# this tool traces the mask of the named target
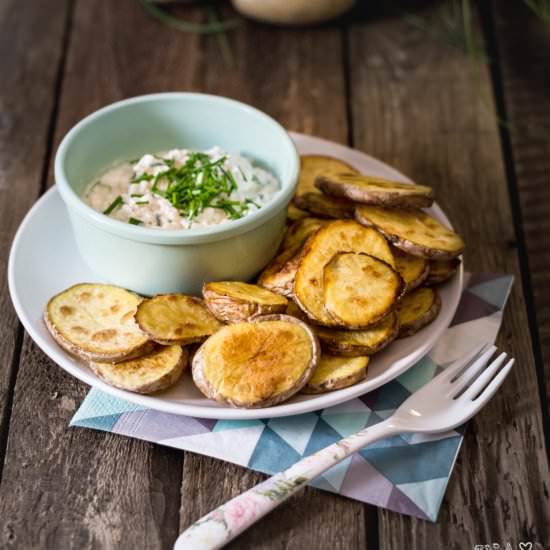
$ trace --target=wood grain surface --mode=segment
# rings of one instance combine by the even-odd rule
[[[369,8],[356,10],[350,19],[315,28],[284,29],[246,22],[228,38],[236,63],[225,64],[217,38],[173,32],[147,16],[136,0],[84,0],[23,3],[10,0],[0,5],[0,39],[2,72],[7,76],[0,89],[0,257],[5,273],[9,244],[20,218],[51,180],[51,158],[59,141],[76,121],[99,107],[125,97],[158,91],[189,90],[220,94],[246,101],[272,115],[289,128],[353,145],[393,165],[421,183],[434,186],[439,201],[468,242],[466,269],[514,273],[516,281],[498,343],[518,359],[515,370],[491,404],[471,423],[437,523],[424,522],[308,488],[234,542],[231,548],[322,549],[465,549],[480,544],[532,541],[539,550],[550,540],[549,471],[544,441],[541,403],[525,302],[534,299],[520,272],[517,245],[527,246],[543,353],[546,359],[550,297],[544,285],[549,267],[544,240],[537,238],[547,227],[543,182],[550,171],[547,152],[548,86],[517,52],[523,33],[514,22],[518,14],[507,7],[495,20],[502,83],[497,72],[477,63],[406,22],[402,16]],[[0,548],[23,548],[170,548],[178,533],[209,510],[260,481],[264,476],[224,462],[105,433],[67,427],[88,388],[59,369],[25,336],[23,343],[4,283],[1,290],[0,343],[0,466],[7,443],[0,487]],[[512,180],[492,93],[492,84],[502,85],[507,109],[517,132],[510,134],[516,180]],[[534,56],[547,36],[531,18],[525,56],[544,70],[550,61],[548,55]],[[517,186],[524,232],[517,232],[512,192]],[[181,11],[187,19],[198,21],[206,17],[198,7]],[[430,19],[437,10],[429,5],[422,14]]]
[[[466,269],[477,272],[505,272],[514,274],[516,279],[497,344],[519,359],[501,391],[470,424],[438,523],[432,524],[383,510],[379,511],[381,548],[425,548],[434,540],[446,542],[444,548],[473,548],[475,544],[529,541],[543,543],[550,540],[550,502],[547,489],[549,474],[542,429],[541,414],[517,252],[510,244],[515,238],[495,111],[491,97],[491,84],[487,67],[467,58],[461,51],[432,40],[425,33],[399,18],[382,15],[376,26],[354,26],[350,35],[352,110],[355,146],[363,149],[400,169],[414,180],[434,187],[436,198],[467,242]]]
[[[39,195],[42,184],[52,121],[52,117],[55,113],[58,73],[62,59],[68,9],[68,1],[61,0],[52,2],[40,1],[24,7],[15,0],[2,2],[0,6],[0,72],[2,82],[0,86],[0,298],[0,437],[0,480],[2,476],[2,468],[12,401],[12,394],[21,346],[22,330],[11,305],[7,287],[7,262],[10,245],[21,219]]]
[[[525,6],[518,3],[507,3],[495,12],[494,29],[496,45],[495,55],[499,58],[498,68],[501,76],[500,89],[503,101],[503,130],[510,147],[508,160],[510,175],[513,179],[519,201],[519,220],[525,241],[528,263],[525,274],[533,288],[533,302],[536,313],[532,319],[539,334],[541,349],[541,369],[545,382],[541,381],[546,407],[547,419],[550,414],[549,398],[550,394],[550,242],[545,236],[550,232],[550,188],[548,184],[550,171],[550,58],[547,54],[550,49],[550,26],[539,19]],[[547,446],[550,441],[550,425],[547,424]]]

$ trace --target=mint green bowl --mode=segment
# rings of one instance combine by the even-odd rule
[[[279,246],[284,229],[287,206],[293,194],[299,171],[299,157],[293,142],[287,132],[271,117],[245,104],[218,96],[190,93],[164,93],[137,97],[115,103],[99,110],[79,122],[63,139],[55,157],[55,177],[58,189],[66,205],[80,254],[99,278],[143,294],[178,292],[199,294],[203,282],[218,280],[251,280],[271,259]],[[243,154],[275,173],[281,183],[281,190],[267,205],[243,218],[215,226],[185,230],[164,230],[135,226],[109,218],[88,206],[81,198],[85,186],[95,177],[114,163],[149,153],[175,148],[207,149],[217,145],[231,153]]]

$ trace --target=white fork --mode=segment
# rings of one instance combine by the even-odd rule
[[[511,369],[515,359],[509,359],[503,367],[507,357],[506,353],[501,354],[488,365],[497,348],[493,346],[484,346],[481,350],[477,350],[466,359],[452,365],[411,396],[386,420],[362,430],[303,459],[284,471],[277,474],[207,514],[182,533],[176,541],[175,550],[214,550],[222,547],[311,481],[347,457],[377,440],[396,434],[411,432],[435,433],[450,430],[462,424],[471,418],[485,405],[498,389]]]

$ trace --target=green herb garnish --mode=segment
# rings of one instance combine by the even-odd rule
[[[173,162],[168,169],[150,178],[153,182],[151,192],[164,198],[185,217],[190,221],[208,207],[223,209],[231,219],[241,218],[247,211],[249,207],[247,202],[242,202],[229,199],[230,194],[238,188],[234,177],[223,165],[226,160],[225,156],[215,160],[205,153],[195,152],[190,154],[185,163],[177,168]],[[162,184],[163,189],[158,185]]]
[[[110,215],[116,208],[120,207],[123,203],[123,201],[122,196],[119,195],[110,205],[110,206],[106,208],[103,212],[103,214],[108,215]]]
[[[135,201],[135,204],[138,205],[144,205],[149,204],[149,201]]]
[[[130,196],[133,198],[139,198],[145,196],[142,194],[131,194]]]
[[[134,225],[140,225],[144,222],[136,218],[130,217],[128,221],[129,224]]]

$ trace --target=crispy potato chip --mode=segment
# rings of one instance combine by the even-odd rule
[[[461,263],[460,259],[455,258],[450,260],[433,260],[429,261],[429,271],[428,276],[425,282],[426,285],[433,285],[443,283],[453,276],[456,272]]]
[[[45,324],[58,344],[70,353],[89,360],[116,362],[148,353],[155,347],[148,336],[140,330],[134,319],[134,315],[142,298],[124,289],[112,285],[83,283],[71,287],[53,297],[49,302],[44,313]]]
[[[208,310],[201,299],[182,294],[167,294],[156,296],[141,303],[136,312],[135,319],[142,330],[150,336],[152,340],[164,345],[179,344],[183,345],[202,341],[218,330],[223,326]]]
[[[411,336],[433,321],[439,313],[441,308],[441,301],[438,294],[434,289],[426,287],[421,287],[404,296],[398,305],[396,310],[400,326],[399,333],[399,337]]]
[[[287,223],[291,223],[301,219],[310,216],[309,212],[302,210],[297,207],[291,202],[288,206],[287,213]]]
[[[378,177],[355,174],[329,174],[317,176],[314,184],[327,195],[350,200],[359,203],[390,207],[417,208],[430,207],[433,202],[433,190],[429,187],[393,181]]]
[[[357,170],[350,165],[343,161],[330,157],[318,155],[305,155],[301,157],[301,167],[299,180],[293,202],[299,208],[310,212],[321,217],[336,218],[353,218],[353,204],[346,200],[334,201],[336,200],[324,196],[317,188],[314,183],[317,176],[343,172],[346,173],[357,173]]]
[[[322,218],[341,219],[354,219],[355,203],[344,199],[338,199],[333,197],[329,197],[320,194],[308,193],[295,200],[299,202],[300,206],[311,214]]]
[[[188,363],[189,355],[188,350],[178,345],[171,346],[160,346],[152,352],[147,355],[115,364],[103,362],[90,362],[89,365],[95,374],[112,386],[137,393],[146,394],[169,388],[179,380]]]
[[[464,242],[458,234],[444,226],[431,216],[421,211],[414,211],[402,209],[390,209],[374,206],[358,206],[355,211],[356,220],[367,226],[374,226],[380,231],[397,247],[413,255],[429,259],[451,259],[461,254],[464,249]]]
[[[403,290],[403,282],[400,275],[391,266],[380,260],[366,254],[344,253],[337,253],[324,269],[323,283],[325,308],[338,323],[349,328],[366,328],[379,322],[393,310]]]
[[[335,255],[342,252],[366,253],[387,263],[392,267],[396,266],[388,243],[380,233],[372,228],[366,228],[354,221],[338,220],[327,224],[316,232],[306,243],[299,263],[294,282],[294,299],[313,322],[329,326],[337,326],[338,322],[328,313],[324,306],[323,281],[324,268]]]
[[[423,283],[427,277],[429,269],[427,260],[407,253],[397,248],[393,247],[392,250],[395,260],[397,270],[404,282],[405,286],[405,293],[409,292]]]
[[[219,402],[233,407],[256,408],[272,406],[287,399],[302,389],[311,376],[318,362],[320,354],[318,342],[312,330],[304,323],[293,317],[285,315],[270,315],[256,318],[251,322],[228,325],[209,338],[199,349],[195,355],[192,365],[193,378],[197,386],[206,396]]]
[[[234,281],[229,282],[217,282],[207,283],[203,285],[202,293],[207,307],[214,316],[219,320],[227,322],[240,322],[245,321],[255,315],[263,315],[277,313],[284,313],[287,307],[288,300],[280,295],[255,285]]]
[[[311,217],[307,217],[296,222],[289,227],[286,233],[281,247],[283,250],[303,245],[307,238],[321,227],[327,223],[327,221]]]
[[[264,270],[260,275],[257,282],[258,285],[273,292],[289,297],[293,296],[293,288],[296,271],[298,267],[301,254],[301,246],[295,246],[281,252]]]
[[[347,330],[335,329],[317,326],[314,330],[320,342],[322,349],[330,354],[350,357],[354,357],[374,354],[381,350],[391,343],[397,337],[399,330],[399,325],[396,313],[391,313],[384,320],[370,328],[362,330]],[[291,314],[287,309],[287,314]]]
[[[351,386],[366,378],[369,357],[343,357],[330,355],[323,353],[320,360],[309,381],[302,390],[302,393],[311,394],[323,393]]]

